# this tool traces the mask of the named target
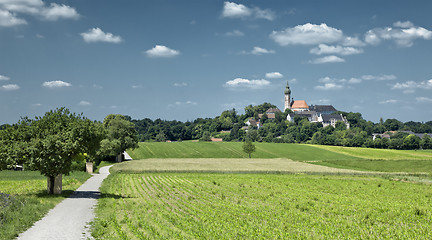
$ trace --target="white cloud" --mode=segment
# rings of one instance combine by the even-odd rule
[[[339,90],[343,88],[343,86],[339,84],[333,83],[326,83],[323,85],[315,86],[315,89],[320,90]]]
[[[275,13],[272,11],[268,9],[264,9],[264,10],[257,7],[253,8],[250,8],[242,4],[238,4],[233,2],[224,2],[224,7],[222,13],[222,17],[229,18],[245,18],[249,17],[259,19],[264,19],[269,20],[271,21],[275,19]]]
[[[255,7],[254,9],[255,17],[259,19],[264,19],[268,20],[273,21],[276,17],[274,12],[268,9],[263,10],[259,8]]]
[[[56,21],[60,19],[78,19],[80,16],[74,8],[64,4],[50,3],[49,7],[41,0],[0,0],[0,8],[2,8],[0,15],[4,15],[4,11],[9,12],[9,19],[13,19],[16,13],[33,15],[39,17],[43,20],[52,21]],[[10,26],[21,24],[26,24],[26,21],[23,19],[16,19],[19,21],[14,23],[16,24]]]
[[[6,81],[10,80],[10,78],[6,76],[2,75],[0,75],[0,81]]]
[[[45,87],[53,89],[56,88],[69,87],[73,85],[67,82],[56,80],[58,81],[48,81],[43,83],[42,86]]]
[[[139,84],[140,85],[132,85],[131,87],[134,89],[138,89],[143,88],[143,86]]]
[[[380,81],[391,80],[395,80],[396,78],[396,76],[394,75],[381,75],[377,76],[371,75],[363,75],[362,78],[364,80],[375,80]]]
[[[424,97],[418,97],[416,98],[417,102],[424,103],[432,103],[432,98]]]
[[[317,58],[313,60],[309,61],[309,63],[316,64],[332,63],[336,63],[345,62],[345,60],[344,59],[337,56],[332,55],[330,56],[326,56],[321,58]]]
[[[86,101],[82,100],[84,101],[80,101],[78,105],[81,106],[89,106],[92,104],[90,102]]]
[[[237,79],[231,80],[226,82],[224,86],[233,89],[240,89],[244,88],[249,89],[260,89],[266,87],[270,85],[270,81],[264,79],[256,80],[252,80],[240,78],[235,78]]]
[[[15,84],[6,84],[8,85],[4,85],[0,87],[0,90],[9,91],[17,90],[20,89],[19,85]]]
[[[223,17],[234,18],[241,18],[246,17],[252,15],[252,11],[249,8],[242,4],[238,4],[231,2],[224,2],[224,6],[222,14]]]
[[[274,50],[269,50],[259,47],[255,46],[251,51],[250,53],[254,55],[272,54],[276,53],[275,52]]]
[[[345,46],[350,46],[361,47],[366,45],[365,43],[356,37],[344,37],[346,38],[342,40],[342,45]]]
[[[356,78],[350,78],[348,81],[349,84],[357,84],[362,82],[362,79]]]
[[[304,24],[296,26],[292,28],[287,28],[281,31],[274,31],[270,34],[270,38],[274,40],[277,43],[282,46],[293,45],[315,45],[323,43],[332,43],[340,41],[344,39],[342,30],[334,28],[328,26],[324,23],[317,25],[309,23]]]
[[[273,79],[282,78],[283,76],[284,75],[278,72],[269,72],[271,73],[266,73],[265,76],[267,78]]]
[[[182,83],[174,83],[174,86],[177,87],[185,87],[189,85],[185,82],[180,82]]]
[[[145,51],[148,57],[155,58],[167,58],[174,57],[180,54],[180,52],[176,50],[174,50],[162,45],[156,45],[155,47],[149,50]]]
[[[51,3],[50,7],[41,9],[41,14],[43,18],[49,21],[57,21],[57,20],[62,18],[67,19],[78,19],[80,16],[76,11],[75,9],[69,6],[62,4],[60,5],[55,3]]]
[[[23,19],[19,18],[18,17],[17,19],[16,14],[9,12],[10,11],[0,9],[0,26],[7,27],[11,27],[19,25],[24,25],[28,23]]]
[[[379,104],[394,104],[399,102],[399,101],[394,99],[390,99],[388,100],[380,101]]]
[[[325,54],[325,55],[329,54],[346,55],[350,55],[363,53],[363,50],[361,49],[356,48],[352,47],[344,47],[339,45],[335,46],[331,46],[324,44],[319,44],[318,47],[317,47],[310,49],[310,53],[312,54],[321,55]]]
[[[122,38],[120,36],[116,36],[111,33],[107,33],[103,32],[100,28],[91,28],[93,29],[89,29],[88,32],[82,33],[80,34],[83,38],[84,41],[88,43],[97,42],[119,43],[122,42]]]
[[[179,101],[177,101],[173,104],[169,104],[168,107],[181,106],[194,106],[199,104],[197,102],[188,100],[189,101],[183,101],[185,102]]]
[[[244,33],[238,30],[234,30],[230,32],[226,32],[225,35],[231,37],[237,37],[244,36]]]
[[[395,22],[393,25],[394,27],[407,28],[414,27],[414,24],[412,22],[408,21],[403,22],[399,21]]]
[[[39,103],[35,103],[30,105],[33,107],[40,107],[43,105]]]
[[[405,82],[401,83],[397,83],[393,85],[391,89],[401,90],[405,93],[413,93],[417,90],[415,89],[424,89],[428,90],[432,89],[432,79],[429,80],[420,82],[410,81]]]
[[[380,28],[376,28],[368,31],[365,35],[365,42],[372,45],[376,45],[385,40],[393,40],[398,46],[403,47],[410,47],[414,44],[414,40],[419,39],[423,39],[428,40],[432,39],[432,31],[429,30],[422,27],[415,26],[411,22],[407,21],[408,22],[401,22],[399,21],[395,23],[394,22],[393,27]]]

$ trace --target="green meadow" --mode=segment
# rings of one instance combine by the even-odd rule
[[[31,227],[33,223],[40,219],[53,207],[68,196],[92,175],[82,172],[73,172],[68,176],[63,176],[63,193],[60,195],[48,195],[46,192],[47,179],[38,172],[34,171],[0,171],[0,239],[13,239],[17,237],[19,233]]]
[[[256,165],[268,164],[269,168],[268,171],[273,171],[278,166],[270,163],[263,159],[271,159],[278,158],[336,168],[366,171],[420,173],[432,174],[432,151],[410,150],[396,150],[342,147],[300,144],[255,143],[257,151],[252,154],[253,159],[262,159],[262,163]],[[240,159],[249,157],[242,150],[242,143],[234,142],[192,142],[146,143],[139,143],[139,148],[128,152],[134,160],[147,160],[145,161],[134,162],[133,169],[142,164],[147,166],[139,169],[154,170],[162,170],[171,169],[173,165],[178,165],[182,162],[186,164],[190,163],[201,166],[203,168],[193,170],[206,170],[205,165],[208,165],[210,158],[215,159],[232,159],[232,161],[226,160],[212,160],[215,162],[221,162],[218,169],[234,167],[234,170],[241,170],[235,166]],[[175,161],[163,160],[164,159],[179,159]],[[206,169],[210,171],[213,169],[211,166]],[[254,171],[249,166],[246,170]],[[258,167],[254,170],[264,170]],[[123,170],[128,169],[124,165]],[[151,159],[162,159],[152,161]],[[228,165],[223,165],[225,161]]]

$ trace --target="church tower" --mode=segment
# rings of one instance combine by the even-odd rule
[[[291,91],[287,80],[287,84],[284,92],[285,96],[285,101],[284,112],[287,109],[291,109]]]

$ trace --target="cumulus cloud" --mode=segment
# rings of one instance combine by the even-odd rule
[[[177,87],[185,87],[189,85],[185,82],[180,82],[182,83],[174,83],[174,86]]]
[[[2,75],[0,75],[0,81],[6,81],[10,80],[10,78],[6,76]]]
[[[82,100],[84,101],[80,101],[78,105],[81,106],[89,106],[92,104],[90,102],[86,101]]]
[[[315,86],[315,89],[320,90],[339,90],[343,88],[343,85],[338,84],[334,83],[324,83],[326,84],[322,85]]]
[[[424,97],[417,97],[416,100],[417,102],[424,103],[432,103],[432,98]]]
[[[365,42],[372,45],[377,45],[383,41],[387,40],[391,40],[395,42],[397,46],[402,47],[411,47],[416,39],[423,39],[428,40],[432,39],[432,31],[429,30],[422,27],[416,26],[412,23],[408,21],[406,22],[401,22],[399,21],[395,23],[394,22],[393,27],[377,28],[367,31],[365,35]]]
[[[244,33],[238,30],[234,30],[230,32],[226,32],[225,35],[231,37],[239,37],[244,36]]]
[[[420,82],[410,81],[405,82],[401,83],[397,83],[393,85],[391,89],[396,90],[401,90],[405,93],[413,93],[418,89],[422,89],[431,90],[432,88],[432,79],[429,80]]]
[[[313,60],[309,61],[309,63],[316,64],[332,63],[336,63],[345,62],[345,60],[344,59],[334,55],[330,55],[332,56],[326,56],[321,58],[317,58]]]
[[[356,48],[352,47],[345,47],[338,45],[334,46],[330,46],[325,44],[319,44],[318,47],[312,48],[310,51],[311,54],[322,55],[332,54],[343,55],[350,55],[363,53],[363,50],[361,49]]]
[[[1,90],[8,91],[12,91],[20,89],[19,85],[15,84],[8,84],[6,85],[2,85],[0,88]]]
[[[122,38],[120,36],[116,36],[111,33],[107,33],[103,32],[100,28],[94,28],[90,29],[86,32],[80,34],[85,42],[89,43],[98,42],[118,43],[122,42]]]
[[[388,100],[380,101],[379,104],[394,104],[399,102],[399,101],[394,99],[390,99]]]
[[[273,54],[276,52],[273,50],[267,50],[267,49],[255,46],[250,52],[250,54],[257,55],[269,54]]]
[[[57,88],[68,87],[72,86],[72,84],[62,81],[58,80],[56,81],[48,81],[43,83],[42,86],[48,88],[52,89]]]
[[[28,23],[23,19],[16,17],[16,14],[9,12],[10,11],[0,9],[0,26],[5,27],[11,27],[19,25],[24,25]]]
[[[323,43],[332,43],[340,41],[344,39],[343,31],[341,30],[327,26],[325,23],[318,25],[307,23],[303,25],[299,25],[292,28],[287,28],[281,31],[274,31],[270,34],[270,38],[280,45],[282,46],[293,45],[315,45]]]
[[[252,80],[240,78],[235,78],[237,79],[231,80],[226,82],[224,86],[231,89],[261,89],[270,85],[270,81],[264,79],[256,80]]]
[[[275,79],[282,78],[283,76],[284,75],[278,72],[269,72],[271,73],[266,73],[265,76],[266,78]]]
[[[180,54],[180,52],[176,50],[174,50],[162,45],[156,45],[155,47],[149,50],[145,51],[148,57],[155,58],[169,58],[174,57]]]
[[[227,18],[249,18],[247,17],[253,18],[270,20],[274,20],[275,18],[275,13],[272,11],[268,9],[263,10],[257,7],[253,8],[248,7],[242,4],[238,4],[233,2],[224,2],[224,7],[222,13],[222,17]]]
[[[57,20],[62,18],[67,19],[78,19],[79,15],[74,8],[71,7],[63,4],[60,5],[55,3],[50,3],[50,7],[44,8],[41,10],[41,14],[43,18],[49,21],[57,21]]]
[[[15,17],[16,13],[23,14],[27,14],[32,15],[38,17],[43,20],[50,21],[56,21],[60,19],[78,19],[80,16],[74,8],[64,4],[50,3],[49,7],[46,3],[41,0],[0,0],[0,8],[2,9],[0,12],[0,25],[3,24],[7,26],[13,26],[21,24],[26,24],[26,21]],[[2,21],[6,19],[9,19],[9,24],[4,24],[8,22],[8,21]]]

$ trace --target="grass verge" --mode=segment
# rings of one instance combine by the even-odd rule
[[[41,176],[39,172],[29,171],[0,171],[0,239],[13,239],[17,237],[19,233],[24,231],[33,225],[33,223],[40,219],[52,208],[61,201],[67,197],[92,175],[84,172],[73,172],[68,176],[63,176],[63,193],[60,195],[48,195],[46,192],[46,177]]]

